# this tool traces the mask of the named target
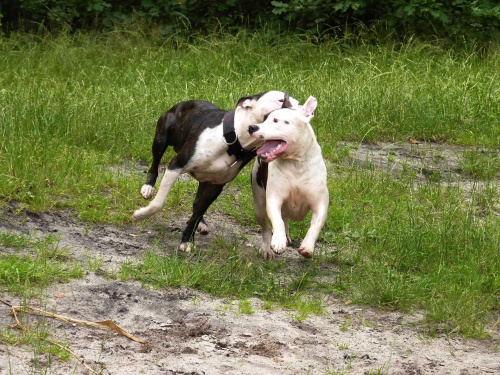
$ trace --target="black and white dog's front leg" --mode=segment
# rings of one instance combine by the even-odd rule
[[[196,196],[193,205],[193,213],[187,224],[187,226],[183,232],[182,241],[179,247],[179,250],[189,253],[191,252],[191,244],[194,238],[195,230],[198,227],[200,233],[200,224],[204,224],[203,216],[209,207],[221,193],[225,184],[220,185],[216,184],[212,184],[205,182],[200,182],[198,188]]]

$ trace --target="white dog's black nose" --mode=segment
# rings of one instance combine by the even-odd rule
[[[250,125],[248,129],[249,134],[253,134],[255,132],[259,130],[259,126],[255,125]]]

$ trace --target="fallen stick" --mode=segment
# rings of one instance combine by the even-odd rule
[[[20,329],[26,332],[35,332],[39,338],[53,345],[58,346],[62,350],[66,351],[71,354],[74,358],[90,371],[95,374],[100,374],[97,372],[84,362],[84,360],[71,350],[68,348],[52,340],[45,337],[41,337],[34,331],[24,326],[20,323],[16,312],[18,312],[14,306],[11,306],[14,317],[17,323],[17,324],[11,328],[15,328]],[[8,305],[10,305],[4,301],[0,300],[2,302]]]
[[[14,306],[7,302],[0,299],[0,301],[18,312],[22,312],[34,315],[44,316],[53,318],[61,320],[65,322],[70,323],[80,324],[92,327],[99,328],[108,327],[120,334],[134,341],[144,344],[149,345],[149,342],[145,340],[139,338],[126,331],[117,325],[112,321],[108,320],[97,322],[92,322],[59,315],[52,313],[36,308],[28,306],[26,307]]]

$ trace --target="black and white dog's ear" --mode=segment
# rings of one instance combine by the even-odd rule
[[[290,96],[288,92],[285,92],[284,100],[283,103],[282,108],[293,108],[293,106],[290,100]]]
[[[237,107],[240,107],[247,108],[252,106],[252,102],[254,102],[254,97],[252,96],[247,96],[239,99],[237,103]]]

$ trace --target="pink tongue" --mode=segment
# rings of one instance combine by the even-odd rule
[[[260,156],[276,148],[281,142],[282,141],[276,140],[272,140],[265,142],[264,145],[257,150],[257,155]]]

